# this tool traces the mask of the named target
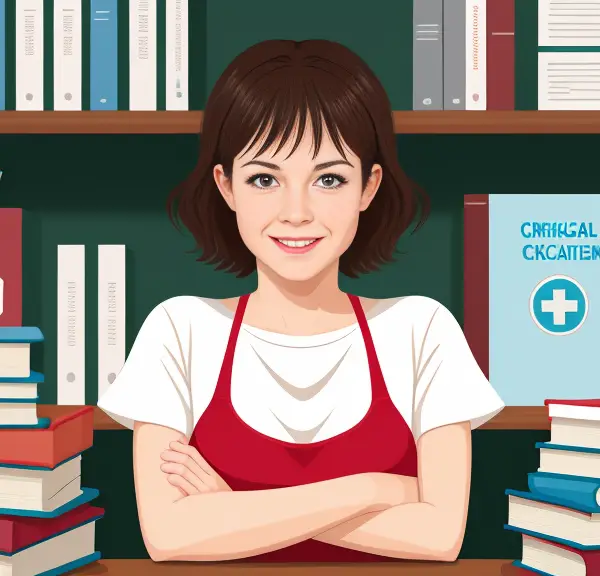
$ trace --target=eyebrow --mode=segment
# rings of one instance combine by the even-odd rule
[[[345,160],[340,159],[317,164],[313,170],[317,171],[329,168],[336,165],[347,165],[353,168],[353,165],[349,162]],[[273,163],[257,160],[253,160],[246,163],[241,167],[244,167],[250,165],[257,165],[278,171],[282,169],[279,166]]]

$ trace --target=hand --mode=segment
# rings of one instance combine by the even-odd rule
[[[170,448],[161,453],[161,457],[164,461],[161,465],[161,470],[166,473],[169,483],[178,488],[184,496],[212,492],[231,491],[230,487],[225,482],[206,461],[194,447],[179,441],[174,441],[169,444]]]

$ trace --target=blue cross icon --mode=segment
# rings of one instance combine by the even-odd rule
[[[579,329],[586,319],[588,311],[588,298],[583,288],[575,279],[562,275],[556,275],[545,279],[536,286],[530,297],[530,313],[537,326],[545,332],[554,335],[569,335]]]

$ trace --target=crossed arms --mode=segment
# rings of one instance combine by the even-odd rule
[[[177,431],[157,425],[136,423],[134,431],[134,474],[139,517],[145,546],[154,561],[177,560],[214,561],[244,558],[286,547],[305,540],[312,539],[351,549],[405,559],[452,561],[456,559],[463,541],[469,497],[471,468],[471,439],[470,424],[466,422],[433,429],[422,435],[417,444],[419,467],[417,478],[380,473],[360,474],[296,487],[244,492],[233,492]]]

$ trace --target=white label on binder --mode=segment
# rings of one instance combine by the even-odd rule
[[[98,399],[102,396],[115,379],[125,362],[125,245],[98,245]]]
[[[189,104],[188,75],[189,71],[188,58],[189,53],[188,8],[188,0],[166,0],[166,27],[165,34],[166,56],[166,110],[188,110]]]
[[[82,0],[54,0],[54,110],[77,111],[82,110],[82,15],[81,8]]]
[[[57,282],[57,403],[64,405],[85,405],[85,245],[58,245]]]
[[[157,104],[157,78],[156,73],[157,53],[157,14],[156,1],[142,0],[130,0],[129,24],[130,78],[130,110],[156,110]]]
[[[19,0],[16,4],[16,28],[15,32],[16,40],[16,110],[39,111],[44,110],[43,93],[43,65],[44,61],[43,46],[43,0]]]

